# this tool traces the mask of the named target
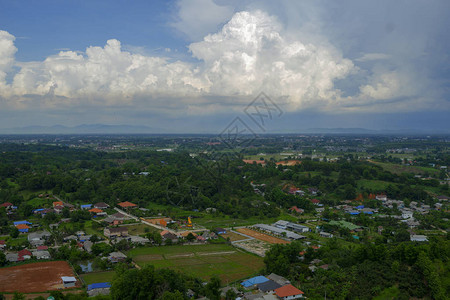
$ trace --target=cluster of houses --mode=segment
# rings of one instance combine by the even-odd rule
[[[249,291],[243,294],[241,299],[256,300],[280,300],[278,299],[287,300],[294,299],[303,298],[304,292],[292,285],[290,281],[283,277],[273,273],[267,276],[258,276],[254,277],[242,282],[241,285]]]
[[[51,259],[51,256],[48,250],[48,247],[44,245],[38,245],[31,251],[27,249],[23,249],[19,251],[15,252],[10,252],[6,253],[6,260],[9,262],[18,262],[30,259],[32,258],[37,259]]]

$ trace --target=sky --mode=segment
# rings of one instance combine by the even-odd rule
[[[54,0],[0,0],[0,129],[33,126],[100,124],[145,126],[166,132],[189,133],[219,133],[237,118],[254,132],[298,132],[310,128],[364,128],[380,130],[401,130],[450,131],[450,39],[448,33],[450,26],[450,0],[386,0],[368,1],[360,0],[324,1],[179,0],[175,1],[121,0],[62,1]]]

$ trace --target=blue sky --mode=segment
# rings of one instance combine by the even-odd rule
[[[262,90],[286,112],[282,118],[274,121],[268,131],[291,131],[321,127],[360,127],[374,129],[404,129],[449,130],[450,94],[450,40],[447,32],[450,27],[450,1],[365,1],[349,0],[337,2],[321,1],[226,1],[216,0],[140,1],[12,1],[0,0],[0,128],[60,124],[71,126],[96,123],[142,125],[177,132],[217,132],[236,116],[245,116],[244,109]]]

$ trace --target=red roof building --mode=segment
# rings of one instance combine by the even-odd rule
[[[275,288],[275,292],[278,297],[282,299],[293,299],[302,298],[304,293],[300,290],[294,287],[293,285],[289,284],[276,289]]]
[[[59,206],[63,206],[63,202],[61,201],[55,201],[57,202],[53,202],[53,207]]]
[[[137,205],[127,201],[119,203],[118,202],[118,206],[119,206],[123,208],[133,208],[137,207]]]
[[[298,206],[294,206],[292,207],[288,210],[293,211],[297,213],[303,213],[304,211],[304,210],[297,207]]]
[[[90,209],[89,212],[94,213],[96,214],[101,213],[104,211],[98,208],[92,208],[94,209]]]
[[[30,257],[31,259],[32,253],[32,252],[26,249],[22,249],[24,250],[20,250],[18,253],[18,257],[21,258],[25,259],[27,255],[29,259]]]
[[[37,250],[48,250],[48,246],[41,245],[43,246],[39,246],[38,245]]]
[[[320,202],[321,201],[317,199],[313,199],[310,201],[314,204],[319,204]]]
[[[30,227],[28,225],[24,224],[19,224],[15,226],[17,227],[16,228],[20,230],[21,229],[30,229]]]
[[[9,202],[6,202],[1,204],[0,203],[0,207],[5,207],[6,208],[14,206],[13,205],[13,204]]]

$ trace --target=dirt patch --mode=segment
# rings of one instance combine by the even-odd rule
[[[194,253],[185,253],[183,254],[164,254],[164,257],[167,259],[184,258],[187,257],[193,257],[194,255]]]
[[[62,283],[61,276],[75,276],[72,269],[66,261],[52,261],[50,262],[41,262],[9,267],[0,269],[0,292],[12,292],[17,291],[23,293],[27,293],[42,292],[61,289],[63,288]],[[81,283],[77,279],[76,287],[81,287]]]
[[[229,254],[233,254],[237,252],[235,251],[222,251],[220,252],[197,252],[197,255],[202,256],[215,256],[215,255],[219,256]]]
[[[266,242],[256,239],[252,239],[254,240],[248,240],[234,243],[235,248],[236,247],[241,248],[247,251],[255,254],[259,256],[264,257],[266,252],[270,249],[270,245]],[[241,261],[241,263],[245,264],[247,262]]]
[[[239,228],[235,230],[237,231],[247,235],[266,242],[273,244],[286,244],[291,243],[288,241],[284,241],[286,240],[281,239],[262,233],[246,228]]]
[[[219,235],[225,239],[229,238],[231,242],[236,241],[247,239],[247,237],[241,235],[233,232],[229,232],[225,234],[223,234]]]

